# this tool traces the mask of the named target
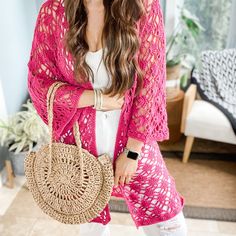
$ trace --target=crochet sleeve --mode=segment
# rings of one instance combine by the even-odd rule
[[[81,112],[82,108],[76,108],[80,97],[84,90],[83,88],[72,85],[63,81],[63,78],[56,65],[56,59],[55,57],[57,48],[56,37],[57,22],[54,18],[55,12],[52,8],[51,1],[47,1],[42,4],[38,14],[34,31],[30,56],[28,63],[28,90],[33,104],[37,112],[44,122],[48,125],[47,112],[47,103],[46,99],[48,90],[51,84],[59,80],[66,83],[56,91],[53,108],[53,127],[54,137],[58,138],[64,129],[71,128]]]
[[[159,0],[147,0],[147,7],[146,5],[147,12],[140,22],[140,49],[138,56],[138,60],[140,67],[144,73],[143,86],[139,95],[135,96],[133,101],[132,108],[131,117],[128,130],[128,137],[134,138],[145,143],[150,140],[162,141],[169,138],[169,131],[167,123],[166,100],[166,92],[165,87],[166,73],[165,50],[165,40],[164,23]]]

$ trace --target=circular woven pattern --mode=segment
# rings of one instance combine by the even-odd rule
[[[30,152],[25,159],[25,171],[28,187],[32,194],[35,201],[44,212],[62,223],[75,224],[85,223],[96,217],[104,208],[110,199],[113,183],[113,170],[110,158],[106,153],[97,158],[84,149],[82,149],[82,156],[79,156],[79,148],[74,145],[70,145],[62,143],[52,143],[52,162],[50,175],[48,177],[49,155],[49,145],[44,145],[36,152]],[[82,172],[81,165],[81,157],[83,159]]]
[[[63,223],[70,224],[79,224],[88,222],[99,215],[99,213],[103,210],[110,199],[114,182],[113,166],[110,158],[107,153],[96,157],[83,148],[80,138],[80,134],[78,122],[73,125],[73,132],[75,137],[76,145],[71,145],[53,141],[52,122],[53,124],[53,103],[56,90],[65,83],[60,82],[55,82],[50,87],[47,95],[48,123],[50,135],[50,142],[42,147],[36,152],[33,151],[29,152],[25,159],[24,164],[27,185],[32,194],[34,199],[43,212],[55,219]]]

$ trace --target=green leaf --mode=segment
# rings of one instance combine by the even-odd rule
[[[168,66],[166,67],[173,67],[181,63],[181,59],[180,58],[176,58],[174,59],[168,60],[166,65]]]

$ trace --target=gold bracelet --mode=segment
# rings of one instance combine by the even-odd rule
[[[96,102],[95,106],[96,110],[100,110],[100,94],[99,89],[95,89],[96,93]]]
[[[93,108],[97,110],[102,110],[103,100],[102,93],[101,89],[94,89],[94,104]]]
[[[103,95],[101,90],[100,89],[101,95],[101,110],[103,107]]]
[[[98,89],[99,93],[99,110],[102,110],[102,93],[101,89]]]
[[[97,99],[97,93],[96,89],[92,90],[94,91],[94,102],[93,109],[96,109]]]
[[[101,90],[97,89],[97,93],[98,97],[97,96],[98,100],[97,109],[100,110],[100,91]]]

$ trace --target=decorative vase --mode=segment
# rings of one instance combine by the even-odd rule
[[[23,176],[25,175],[24,168],[24,160],[28,151],[21,152],[16,154],[13,152],[9,151],[9,157],[11,161],[13,170],[15,175],[19,175]],[[38,149],[40,145],[39,144],[38,142],[37,144],[33,146],[33,150],[34,150]]]
[[[27,152],[21,152],[17,154],[16,154],[13,152],[9,152],[9,156],[12,163],[12,167],[15,175],[25,175],[24,172],[24,160]]]

